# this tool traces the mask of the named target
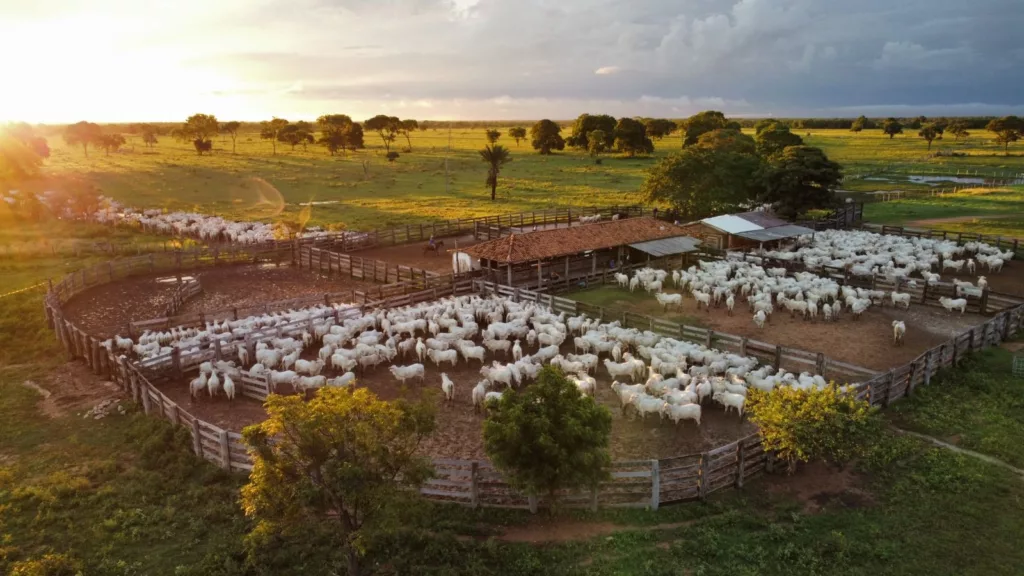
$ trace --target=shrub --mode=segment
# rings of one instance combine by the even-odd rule
[[[386,154],[386,157],[389,162],[393,162],[397,159],[399,158],[400,154],[396,151],[391,151]]]
[[[74,576],[81,573],[79,563],[64,555],[60,554],[46,554],[41,558],[34,560],[28,560],[15,563],[12,567],[11,576]]]
[[[864,447],[875,440],[881,431],[881,422],[876,411],[867,402],[858,400],[851,394],[842,391],[833,383],[823,389],[802,390],[791,387],[779,387],[768,393],[751,389],[748,395],[746,409],[750,415],[750,421],[759,426],[765,450],[775,451],[780,458],[788,462],[790,472],[794,471],[797,462],[806,462],[812,459],[821,459],[841,465],[858,456]]]

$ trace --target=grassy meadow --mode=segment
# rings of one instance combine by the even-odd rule
[[[236,155],[231,153],[231,141],[226,135],[215,138],[213,154],[198,157],[191,146],[164,136],[156,146],[148,150],[137,136],[119,152],[108,155],[93,149],[87,159],[80,148],[68,148],[58,136],[49,138],[53,151],[46,168],[48,179],[33,185],[37,189],[90,186],[125,203],[137,207],[195,210],[241,219],[289,219],[338,228],[367,229],[415,222],[564,206],[632,204],[644,201],[636,194],[648,166],[680,148],[678,134],[657,142],[653,157],[629,159],[606,154],[600,166],[588,155],[570,150],[548,156],[537,155],[526,140],[518,145],[504,133],[499,143],[511,148],[513,160],[503,168],[496,202],[491,202],[485,184],[486,170],[477,153],[486,143],[484,129],[457,128],[452,131],[446,186],[445,163],[450,133],[442,128],[414,132],[411,137],[412,150],[392,163],[386,162],[379,136],[370,132],[365,134],[366,149],[332,157],[320,146],[310,145],[307,151],[280,143],[274,156],[270,144],[253,133],[238,134]],[[820,146],[851,175],[842,187],[857,191],[929,188],[897,179],[890,182],[861,179],[882,172],[925,173],[979,170],[985,173],[1024,172],[1024,155],[1003,156],[987,132],[978,131],[962,142],[935,141],[933,151],[946,147],[970,155],[965,157],[928,157],[925,141],[908,135],[890,140],[875,129],[855,134],[844,130],[797,130],[809,145]],[[408,145],[401,136],[393,148],[402,152]],[[300,203],[315,202],[305,214]]]
[[[1024,238],[1024,186],[1017,185],[997,188],[973,188],[939,196],[907,198],[886,202],[872,202],[865,205],[864,219],[874,223],[913,226],[957,232],[970,232],[1020,238]]]

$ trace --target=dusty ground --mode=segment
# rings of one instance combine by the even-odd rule
[[[181,308],[180,314],[250,305],[311,295],[369,289],[378,285],[344,278],[330,278],[308,271],[287,266],[261,265],[237,265],[204,269],[184,273],[183,278],[198,277],[204,291]],[[93,288],[75,297],[64,306],[65,315],[85,331],[100,338],[106,338],[118,333],[127,336],[129,322],[162,317],[173,292],[177,277],[160,274],[134,277]]]
[[[104,400],[123,397],[123,393],[118,385],[94,375],[82,362],[67,362],[50,372],[45,379],[38,381],[26,381],[22,384],[40,393],[39,407],[42,413],[51,418],[57,418],[86,411]]]
[[[613,427],[610,447],[613,458],[622,459],[657,458],[695,453],[728,443],[754,431],[754,426],[745,420],[741,421],[734,412],[727,418],[721,408],[707,403],[704,408],[700,428],[693,421],[682,421],[677,429],[668,421],[661,423],[650,416],[646,425],[632,414],[623,415],[617,398],[610,388],[611,381],[603,367],[598,372],[598,401],[609,408],[613,416]],[[461,363],[456,370],[444,369],[456,386],[456,396],[453,407],[439,404],[437,430],[424,446],[424,452],[436,457],[460,459],[481,459],[485,457],[481,428],[483,417],[474,413],[471,401],[471,389],[480,379],[478,363],[470,368]],[[189,400],[186,377],[184,381],[160,385],[161,390],[189,412],[220,427],[237,430],[247,425],[261,421],[266,415],[258,402],[239,397],[230,404],[223,396],[212,399],[203,396],[195,404]],[[359,385],[368,387],[384,400],[393,399],[403,395],[403,390],[384,365],[359,380]],[[440,391],[440,371],[428,364],[424,383],[409,381],[407,393],[417,394],[424,386]],[[330,377],[337,373],[326,368],[324,374]],[[281,393],[291,392],[286,388],[277,390]],[[304,355],[315,358],[315,352]],[[569,345],[562,352],[572,351]]]
[[[446,243],[440,254],[436,255],[423,251],[428,242],[418,242],[410,244],[373,248],[351,252],[352,256],[377,260],[387,262],[392,266],[397,265],[409,266],[442,274],[450,274],[453,270],[451,253],[457,248],[466,248],[478,243],[471,234],[458,237],[447,237],[437,239]]]
[[[788,476],[784,471],[764,476],[766,487],[769,493],[780,494],[795,498],[804,504],[804,512],[811,513],[821,512],[826,507],[858,508],[874,505],[874,501],[872,496],[862,488],[862,478],[855,473],[851,465],[841,470],[830,467],[819,460],[804,464],[800,464],[795,473]]]
[[[729,317],[725,308],[712,308],[709,312],[696,308],[696,301],[691,297],[683,297],[682,310],[672,309],[668,319],[688,323],[698,322],[706,328],[816,353],[821,352],[830,358],[871,369],[884,370],[907,363],[923,352],[989,319],[975,314],[947,313],[944,309],[928,306],[912,305],[909,310],[895,309],[890,304],[882,307],[872,306],[858,321],[846,312],[838,321],[827,323],[821,320],[806,321],[778,309],[763,330],[757,328],[748,309],[738,303],[734,315]],[[638,302],[625,296],[627,292],[623,288],[624,300],[608,302],[607,307],[630,311],[654,317],[667,317],[653,295]],[[907,326],[904,345],[898,348],[892,345],[892,320],[903,320]],[[678,291],[670,288],[665,292],[674,293]]]

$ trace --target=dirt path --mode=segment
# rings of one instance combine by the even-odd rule
[[[1004,468],[1009,470],[1019,475],[1024,481],[1024,470],[1013,466],[996,458],[951,444],[930,436],[894,427],[892,429],[901,434],[906,434],[929,442],[937,446],[962,454],[967,455]]]
[[[1015,215],[999,214],[997,215],[984,215],[964,216],[924,219],[916,220],[907,222],[906,227],[926,227],[935,224],[949,223],[968,222],[978,219],[1001,219],[1014,217]]]

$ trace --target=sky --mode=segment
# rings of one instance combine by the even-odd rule
[[[359,121],[379,113],[419,119],[568,119],[585,112],[629,116],[684,117],[708,108],[736,116],[1024,115],[1024,0],[483,0],[0,0],[0,46],[5,84],[0,93],[0,120],[58,123],[88,120],[97,122],[178,121],[195,112],[213,113],[222,120],[313,119],[324,113],[346,113]]]

